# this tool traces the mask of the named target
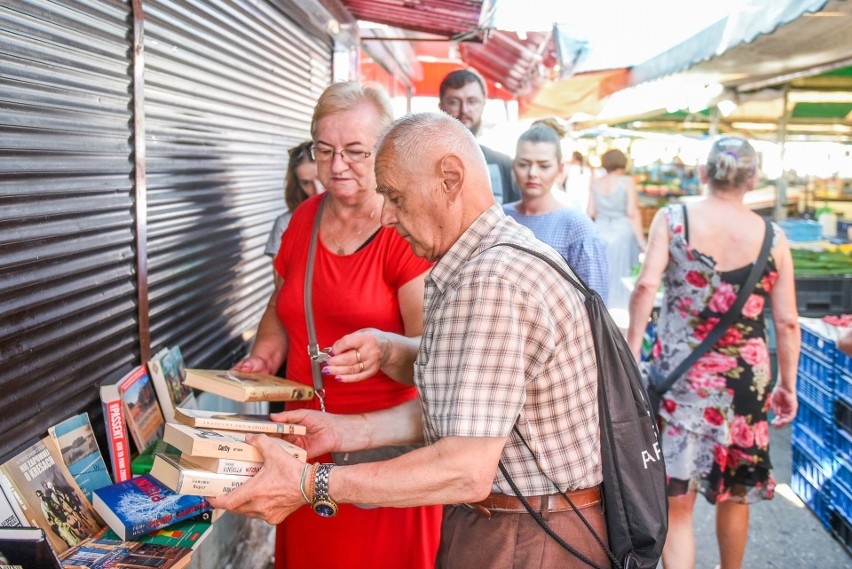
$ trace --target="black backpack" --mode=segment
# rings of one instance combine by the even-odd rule
[[[524,251],[545,261],[568,281],[584,296],[594,342],[598,372],[598,387],[601,453],[603,473],[602,490],[610,553],[623,569],[654,569],[658,566],[667,532],[668,504],[666,490],[666,473],[655,419],[650,409],[648,396],[641,380],[639,370],[622,334],[610,316],[600,296],[546,255],[512,243],[500,243],[494,246],[508,246]]]

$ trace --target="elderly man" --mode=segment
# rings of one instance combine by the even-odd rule
[[[300,464],[262,436],[249,436],[265,455],[265,465],[259,474],[229,495],[211,500],[215,506],[278,523],[296,509],[309,504],[319,515],[333,516],[340,502],[395,506],[446,504],[437,567],[586,567],[547,535],[511,489],[513,483],[542,521],[567,543],[599,566],[610,567],[604,550],[558,491],[566,492],[591,527],[606,541],[599,486],[602,479],[599,443],[596,360],[587,317],[580,294],[541,259],[498,243],[514,243],[542,252],[566,267],[560,255],[504,214],[490,191],[488,170],[474,137],[461,123],[442,113],[421,113],[398,119],[378,144],[376,164],[378,190],[384,197],[381,223],[394,227],[411,245],[415,254],[436,262],[426,281],[424,330],[420,346],[402,344],[386,348],[380,356],[387,361],[411,362],[420,398],[388,410],[360,415],[338,415],[301,410],[272,415],[275,420],[306,425],[308,434],[290,439],[307,449],[309,456],[425,441],[424,447],[387,461],[344,466]]]

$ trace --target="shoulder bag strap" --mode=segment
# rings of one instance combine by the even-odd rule
[[[648,385],[660,394],[666,392],[680,376],[684,373],[720,339],[741,313],[743,306],[754,289],[765,267],[771,248],[773,237],[773,230],[770,222],[765,219],[765,232],[763,244],[757,260],[753,265],[746,281],[740,290],[735,300],[714,328],[686,359],[681,362],[667,377],[665,381],[658,385]]]
[[[313,225],[310,242],[306,267],[304,291],[304,304],[309,342],[308,351],[310,359],[314,391],[319,401],[321,410],[325,411],[324,397],[325,393],[323,379],[319,362],[316,358],[320,352],[320,348],[318,344],[313,316],[312,301],[312,282],[315,254],[322,214],[326,199],[324,196],[320,202]]]

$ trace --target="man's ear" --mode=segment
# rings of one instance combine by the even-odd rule
[[[706,185],[708,182],[707,170],[706,165],[699,165],[698,170],[699,178],[701,185]]]
[[[440,173],[442,180],[442,188],[451,203],[460,193],[463,185],[465,172],[463,161],[456,154],[447,154],[441,158],[439,163]]]

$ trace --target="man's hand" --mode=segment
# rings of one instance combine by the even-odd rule
[[[253,434],[246,437],[246,441],[260,450],[264,457],[264,465],[256,475],[247,480],[245,484],[226,495],[208,498],[209,502],[216,508],[220,508],[250,517],[262,519],[270,524],[278,524],[297,509],[306,503],[300,491],[301,476],[305,465],[288,454],[268,437],[264,435]]]
[[[355,421],[359,421],[358,416],[343,416],[312,410],[300,409],[296,410],[270,414],[270,419],[275,422],[293,424],[299,424],[305,426],[307,431],[306,435],[289,435],[285,437],[287,441],[306,450],[309,458],[311,458],[339,450],[353,450],[351,449],[341,449],[342,443],[343,423],[353,422],[352,427],[356,427]]]

